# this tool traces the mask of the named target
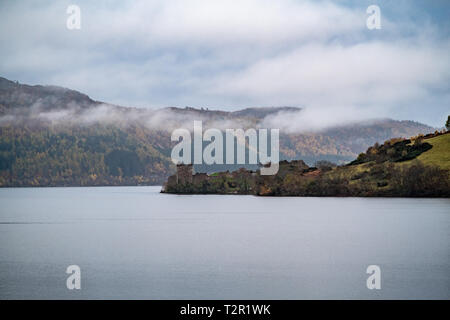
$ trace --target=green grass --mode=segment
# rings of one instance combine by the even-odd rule
[[[440,167],[443,169],[450,170],[450,133],[446,134],[435,137],[428,139],[426,139],[423,141],[429,143],[434,147],[429,150],[423,153],[416,158],[427,165],[435,165]]]
[[[416,158],[411,160],[394,163],[390,164],[400,169],[401,168],[410,166],[417,159],[426,165],[438,166],[443,169],[450,171],[450,134],[445,134],[433,138],[425,139],[424,142],[430,143],[433,147],[429,150],[423,153]],[[388,188],[386,187],[378,187],[377,183],[383,180],[379,177],[368,174],[364,175],[364,179],[358,178],[358,175],[362,175],[364,173],[369,173],[372,167],[376,165],[374,161],[361,164],[336,168],[331,171],[324,173],[330,178],[336,178],[340,177],[348,180],[350,185],[357,185],[364,184],[367,186],[371,185],[373,189]]]

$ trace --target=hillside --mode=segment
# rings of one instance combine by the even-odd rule
[[[425,141],[433,147],[428,151],[418,156],[417,159],[426,165],[434,165],[439,167],[443,169],[450,170],[450,134],[446,134],[428,139]]]
[[[324,174],[324,181],[339,181],[342,185],[343,194],[349,193],[361,196],[412,196],[416,197],[431,196],[450,196],[450,173],[449,168],[450,150],[448,146],[450,142],[450,132],[444,134],[430,135],[424,137],[420,135],[410,139],[391,139],[380,145],[376,144],[370,148],[349,165],[336,168]]]
[[[281,115],[288,117],[301,114],[303,109],[295,107],[268,107],[260,108],[250,107],[235,111],[210,110],[206,108],[172,107],[157,109],[142,109],[117,106],[97,101],[82,93],[63,87],[20,84],[0,77],[0,186],[95,185],[162,184],[175,169],[170,159],[171,150],[174,144],[170,140],[172,130],[182,127],[192,130],[193,120],[202,120],[204,128],[213,127],[221,129],[230,128],[259,128],[270,117]],[[400,121],[389,119],[376,119],[370,121],[344,124],[320,130],[310,131],[286,132],[280,127],[280,160],[302,159],[311,166],[318,160],[328,160],[341,164],[351,161],[360,153],[375,143],[395,137],[408,137],[423,133],[434,132],[434,128],[412,121]],[[195,171],[204,172],[234,170],[241,166],[196,166]],[[247,164],[245,168],[254,168]]]
[[[110,126],[97,126],[81,128],[34,128],[0,127],[0,186],[91,186],[114,185],[160,185],[169,174],[173,172],[173,165],[170,158],[164,156],[136,131],[134,133]]]
[[[0,77],[0,114],[23,113],[29,111],[33,107],[39,107],[41,111],[50,110],[59,110],[67,108],[69,106],[83,109],[95,106],[101,103],[93,100],[88,96],[79,92],[65,88],[56,86],[43,86],[39,85],[33,86],[22,84]]]

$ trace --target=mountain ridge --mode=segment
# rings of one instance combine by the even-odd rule
[[[232,118],[247,117],[254,117],[258,119],[262,119],[266,116],[276,114],[282,112],[299,112],[305,108],[292,106],[245,107],[232,111],[228,111],[213,109],[206,107],[200,107],[184,106],[186,107],[171,106],[152,109],[124,106],[113,104],[92,99],[89,95],[83,93],[76,90],[54,85],[31,85],[19,83],[0,76],[0,114],[5,112],[5,104],[13,104],[12,108],[28,107],[39,102],[45,107],[44,110],[58,109],[71,108],[70,102],[81,103],[81,107],[95,107],[101,105],[106,105],[110,107],[128,111],[163,111],[167,110],[182,114],[190,114],[222,116],[227,116]],[[421,126],[425,126],[431,129],[437,129],[425,124],[411,120],[395,120],[391,118],[375,118],[365,120],[371,122],[393,121],[413,123]],[[20,93],[24,93],[30,95],[36,95],[24,101],[18,101]],[[49,100],[49,94],[54,96]],[[8,97],[13,101],[6,101]],[[49,102],[49,106],[44,104]],[[62,99],[57,101],[54,99]],[[43,98],[47,99],[40,101]]]
[[[94,107],[103,104],[116,108],[125,108],[129,110],[146,110],[148,109],[117,105],[95,100],[89,96],[76,90],[54,85],[30,85],[12,81],[4,77],[0,77],[0,106],[11,105],[15,107],[25,107],[30,106],[36,103],[40,103],[46,106],[45,110],[57,109],[61,109],[69,107],[69,103],[72,102],[79,104],[83,107]],[[258,118],[262,118],[267,115],[285,111],[298,111],[302,108],[289,106],[275,107],[249,107],[233,111],[216,110],[202,107],[197,108],[188,106],[184,107],[170,106],[157,109],[158,110],[167,110],[182,113],[196,113],[204,115],[229,116],[234,118],[238,117],[255,116]],[[0,108],[0,112],[4,113],[8,108]],[[54,99],[47,99],[52,95]]]
[[[92,99],[87,95],[74,90],[55,86],[28,86],[0,77],[0,186],[85,185],[110,185],[161,184],[175,170],[170,158],[171,151],[175,143],[171,141],[171,130],[182,127],[192,130],[194,120],[204,121],[203,127],[230,128],[258,128],[271,116],[301,114],[304,109],[297,107],[250,107],[234,111],[211,110],[207,108],[179,107],[168,107],[154,110],[113,105]],[[409,137],[434,131],[432,127],[410,120],[372,119],[373,120],[335,126],[316,131],[286,132],[280,127],[280,160],[302,159],[310,165],[319,160],[327,160],[342,164],[352,160],[371,145],[396,137]],[[239,167],[214,167],[196,166],[196,171],[203,172],[233,170]]]

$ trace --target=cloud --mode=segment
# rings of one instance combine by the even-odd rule
[[[246,106],[299,105],[316,110],[332,120],[346,115],[351,120],[355,114],[384,116],[425,121],[437,125],[449,110],[449,39],[439,20],[430,18],[414,1],[400,3],[398,10],[390,10],[393,4],[381,1],[382,30],[370,31],[366,28],[366,5],[356,2],[279,0],[205,1],[196,0],[150,1],[76,1],[81,8],[82,30],[70,31],[66,29],[66,9],[71,1],[47,1],[33,2],[3,1],[0,5],[0,69],[3,76],[24,82],[61,85],[87,93],[95,99],[117,104],[147,107],[180,106],[190,105],[233,109]]]
[[[373,119],[377,117],[369,110],[361,110],[360,108],[350,107],[335,107],[307,108],[299,111],[289,112],[281,112],[274,115],[270,115],[264,118],[261,124],[261,127],[266,128],[276,128],[285,133],[301,133],[319,131],[331,128],[364,122],[368,119]],[[331,113],[333,116],[329,117]]]
[[[262,100],[269,104],[294,104],[299,102],[310,107],[322,107],[329,108],[334,106],[373,107],[382,108],[373,111],[379,112],[414,100],[423,99],[434,94],[436,89],[447,90],[450,77],[449,42],[431,46],[426,43],[410,43],[388,44],[380,42],[372,42],[347,46],[336,44],[330,45],[318,44],[306,46],[289,53],[260,61],[252,65],[247,69],[220,79],[213,87],[207,88],[222,94],[233,94],[247,97],[255,101]]]
[[[215,128],[223,130],[231,128],[248,128],[252,124],[246,119],[227,118],[223,113],[219,114],[213,114],[192,110],[164,108],[155,110],[151,109],[137,108],[125,108],[103,103],[93,103],[87,106],[78,104],[74,101],[70,101],[61,108],[54,108],[50,109],[45,105],[45,101],[39,100],[28,107],[7,109],[7,113],[0,116],[0,125],[34,124],[69,127],[74,126],[111,125],[125,127],[134,127],[138,126],[152,130],[172,132],[174,130],[180,128],[185,128],[192,131],[193,127],[194,121],[202,121],[204,128]]]

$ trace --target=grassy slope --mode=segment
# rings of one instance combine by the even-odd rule
[[[433,148],[423,153],[415,159],[407,161],[395,163],[391,164],[398,168],[408,166],[410,166],[417,159],[427,165],[436,165],[446,170],[450,170],[450,133],[423,140],[433,145]],[[371,167],[375,165],[374,161],[371,162],[349,166],[338,167],[324,174],[335,179],[340,177],[349,181],[350,185],[364,185],[374,190],[381,190],[389,187],[385,186],[376,186],[380,179],[369,175],[366,179],[355,179],[354,177],[365,172],[370,172]]]
[[[447,170],[450,170],[450,134],[445,134],[443,135],[424,140],[424,141],[429,143],[434,147],[416,158],[421,161],[427,165],[435,165]]]
[[[430,143],[433,147],[429,150],[423,153],[416,158],[411,160],[395,163],[393,164],[396,166],[403,166],[413,164],[411,163],[417,159],[420,160],[423,164],[428,165],[433,165],[441,167],[443,169],[450,170],[450,133],[442,135],[424,140],[424,142]],[[347,171],[353,174],[364,171],[369,167],[370,167],[370,163],[361,164],[348,167],[344,167]]]

